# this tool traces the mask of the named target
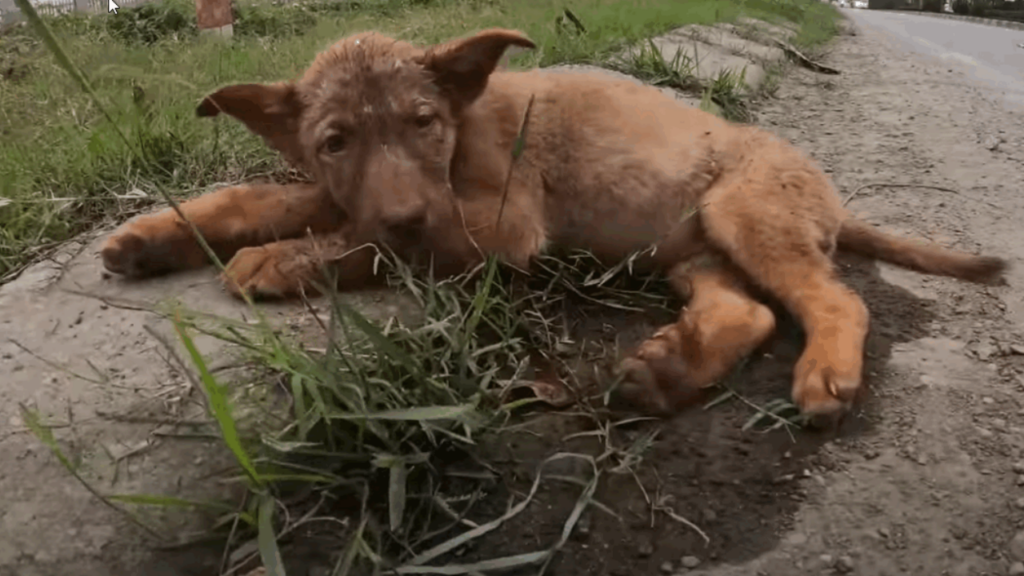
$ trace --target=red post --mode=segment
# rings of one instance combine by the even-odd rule
[[[232,33],[233,17],[231,0],[195,0],[197,20],[197,26],[200,31],[216,32],[229,37]]]

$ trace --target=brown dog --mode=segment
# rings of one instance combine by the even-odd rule
[[[690,301],[677,323],[662,328],[623,364],[634,397],[654,412],[673,412],[698,387],[712,384],[774,332],[773,312],[748,295],[748,282],[777,298],[804,325],[808,343],[794,371],[793,399],[808,415],[835,415],[847,410],[860,385],[868,312],[861,299],[837,279],[831,258],[837,248],[923,272],[982,282],[999,281],[1007,262],[889,236],[847,214],[827,176],[797,148],[757,128],[735,125],[672,99],[658,90],[601,75],[534,70],[526,72],[494,71],[509,46],[534,47],[531,41],[515,31],[495,29],[425,49],[369,32],[343,39],[318,56],[302,77],[293,83],[228,85],[202,100],[199,116],[232,115],[294,163],[314,175],[316,184],[227,187],[181,205],[222,259],[231,257],[225,281],[231,292],[283,297],[310,288],[323,260],[335,264],[341,289],[355,289],[373,280],[373,250],[358,249],[362,244],[384,244],[412,261],[428,254],[444,272],[462,271],[492,253],[522,268],[550,245],[587,249],[608,263],[660,242],[654,261]],[[101,253],[108,270],[135,276],[206,264],[207,259],[176,214],[169,209],[127,223],[107,241]],[[525,147],[513,166],[512,151],[526,114]],[[698,214],[679,225],[682,216],[699,206]]]

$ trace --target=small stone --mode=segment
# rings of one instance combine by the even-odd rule
[[[1024,576],[1024,562],[1019,562],[1019,561],[1012,564],[1009,569],[1008,574],[1010,576]]]
[[[637,550],[637,554],[641,557],[648,557],[652,555],[654,551],[654,548],[652,543],[648,541],[643,541],[639,546]]]
[[[1019,486],[1024,486],[1024,475],[1019,475],[1016,480],[1016,485]]]
[[[664,573],[670,574],[674,572],[674,567],[672,563],[668,561],[661,563],[660,570]]]
[[[878,529],[878,534],[882,537],[886,539],[890,538],[890,532],[888,528],[883,527]]]
[[[701,560],[695,556],[684,556],[681,561],[682,566],[688,569],[692,569],[697,567],[701,564]]]
[[[819,559],[823,565],[827,566],[831,566],[833,563],[833,559],[832,555],[824,554],[819,557]]]
[[[987,361],[993,357],[997,353],[997,349],[990,344],[983,344],[977,348],[976,353],[977,357],[982,361]]]
[[[1024,346],[1015,344],[1009,346],[1010,352],[1017,355],[1024,355]]]
[[[1010,542],[1008,546],[1008,551],[1011,558],[1016,561],[1024,561],[1024,530],[1016,534]]]
[[[1017,499],[1014,504],[1016,508],[1023,510],[1024,510],[1024,497]]]
[[[705,522],[710,523],[714,523],[717,519],[717,514],[713,509],[707,508],[702,511],[702,515]]]
[[[986,396],[981,399],[984,404],[991,405],[995,403],[995,399],[991,397],[987,396]]]
[[[1012,465],[1012,469],[1015,473],[1020,474],[1024,474],[1024,461],[1018,461]]]
[[[835,567],[839,572],[843,573],[847,573],[852,572],[855,566],[853,560],[850,556],[844,555],[839,557]]]

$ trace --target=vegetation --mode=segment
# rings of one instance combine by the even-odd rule
[[[662,281],[632,275],[628,260],[608,270],[583,252],[541,259],[538,273],[524,280],[491,260],[474,274],[442,282],[422,278],[384,254],[395,285],[415,306],[417,318],[374,323],[336,294],[327,297],[330,315],[325,321],[308,305],[321,330],[311,338],[293,337],[274,328],[255,310],[257,321],[240,324],[175,307],[165,311],[173,322],[211,419],[209,425],[233,456],[249,497],[241,505],[207,504],[156,496],[95,494],[109,504],[203,507],[224,511],[218,522],[230,549],[254,541],[253,552],[236,557],[234,573],[258,561],[272,576],[285,574],[277,538],[321,517],[348,517],[347,530],[332,530],[333,574],[347,574],[359,567],[401,567],[401,573],[417,574],[525,510],[540,484],[545,463],[571,457],[588,463],[590,477],[563,479],[583,486],[559,538],[536,552],[445,569],[452,574],[481,573],[497,567],[546,566],[572,532],[585,507],[614,512],[593,499],[601,473],[630,470],[654,436],[624,442],[602,413],[607,398],[592,391],[607,388],[607,371],[597,370],[590,383],[577,368],[616,359],[615,342],[585,327],[613,311],[648,311],[669,319],[679,307]],[[153,196],[183,197],[203,187],[260,174],[287,177],[280,163],[236,122],[199,122],[192,111],[197,97],[226,82],[289,77],[300,71],[316,51],[346,32],[373,27],[418,42],[432,42],[495,24],[522,29],[539,43],[539,50],[517,56],[514,66],[576,62],[608,63],[627,44],[642,47],[631,56],[614,62],[655,82],[702,90],[706,100],[735,115],[746,110],[735,94],[743,76],[725,73],[706,86],[694,85],[682,57],[667,62],[644,50],[641,39],[684,23],[710,23],[745,15],[793,21],[801,26],[797,41],[807,46],[826,41],[835,30],[834,9],[814,0],[577,1],[570,10],[551,0],[422,0],[238,5],[235,40],[225,42],[197,35],[188,2],[169,1],[128,11],[123,19],[68,17],[48,21],[74,62],[63,61],[25,28],[1,37],[15,73],[0,85],[0,187],[0,271],[14,271],[46,243],[59,241],[115,211],[132,209]],[[594,428],[585,434],[600,440],[602,454],[560,454],[540,463],[531,491],[495,519],[458,532],[493,474],[479,447],[482,438],[507,433],[513,413],[538,399],[557,405],[566,398]],[[192,340],[198,332],[230,342],[246,353],[253,375],[251,386],[225,386],[210,369]],[[747,426],[789,427],[794,406],[781,400],[757,411]],[[37,415],[25,412],[25,422],[80,477]],[[473,475],[448,473],[447,463],[468,458],[479,463]],[[532,386],[534,399],[516,400],[510,394],[523,383]],[[285,408],[253,398],[285,395]],[[348,495],[357,505],[322,507]],[[86,92],[75,78],[81,69],[93,88]],[[737,396],[730,389],[716,403]],[[238,407],[256,404],[254,414]]]

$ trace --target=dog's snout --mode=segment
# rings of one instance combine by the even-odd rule
[[[391,211],[384,216],[382,223],[389,234],[393,236],[405,239],[416,237],[422,232],[426,225],[427,221],[427,208],[425,203],[418,203],[407,206],[400,210],[395,210]]]

